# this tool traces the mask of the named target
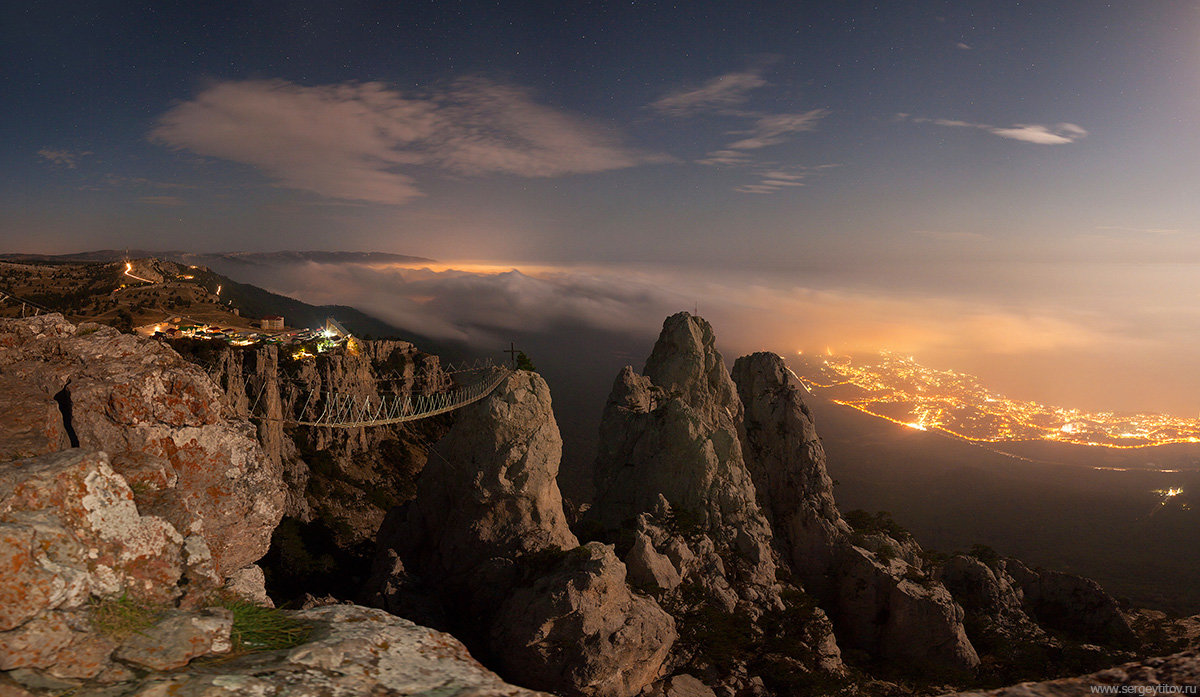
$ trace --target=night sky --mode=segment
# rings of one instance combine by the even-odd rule
[[[1180,1],[1078,2],[308,3],[5,3],[0,12],[0,223],[6,252],[63,252],[122,247],[203,251],[310,249],[376,250],[521,268],[509,274],[455,263],[460,270],[340,270],[272,282],[307,299],[355,302],[397,321],[441,322],[446,336],[470,333],[464,304],[484,294],[495,325],[574,320],[605,328],[652,333],[662,312],[696,306],[736,341],[781,350],[894,348],[936,365],[980,372],[1002,391],[1089,408],[1200,411],[1199,310],[1200,4]]]

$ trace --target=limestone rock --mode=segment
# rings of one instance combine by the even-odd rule
[[[387,607],[427,613],[434,604],[446,610],[446,621],[471,645],[488,649],[507,670],[531,685],[553,685],[564,693],[630,697],[655,678],[674,638],[671,620],[652,600],[632,596],[625,582],[625,568],[609,549],[581,548],[566,524],[556,480],[562,447],[546,383],[537,374],[520,370],[507,377],[488,398],[462,409],[420,477],[416,498],[382,529],[373,590]]]
[[[737,359],[732,372],[746,416],[739,428],[744,458],[773,529],[777,546],[795,574],[824,602],[836,627],[839,644],[864,650],[879,658],[936,668],[971,669],[980,661],[963,628],[963,611],[943,586],[919,573],[915,566],[920,549],[914,542],[893,540],[885,535],[874,535],[874,550],[859,546],[850,538],[850,529],[836,507],[823,449],[797,382],[778,355],[759,353]],[[893,553],[888,556],[878,553],[885,545]],[[870,545],[866,535],[859,542]]]
[[[332,605],[294,613],[295,617],[311,625],[313,638],[306,643],[288,650],[252,653],[208,663],[199,669],[194,663],[166,673],[155,671],[138,674],[127,671],[112,671],[110,676],[122,678],[114,684],[64,683],[59,689],[68,689],[78,697],[107,697],[116,693],[155,696],[204,694],[213,697],[252,697],[296,695],[437,695],[447,697],[547,697],[551,696],[508,684],[476,662],[455,638],[379,611],[351,605]],[[0,694],[21,694],[16,686],[0,681]]]
[[[679,571],[667,556],[656,551],[649,537],[643,531],[638,531],[633,545],[625,560],[629,581],[635,587],[645,587],[661,591],[669,591],[678,586],[682,579]],[[679,540],[685,550],[686,544]]]
[[[546,550],[565,550],[579,545],[567,525],[556,481],[562,442],[552,412],[549,389],[540,375],[522,370],[507,377],[488,398],[461,410],[454,426],[437,445],[437,456],[430,461],[419,479],[417,495],[396,530],[381,534],[381,545],[395,547],[408,570],[444,585],[448,592],[490,610],[512,586],[516,572],[513,565],[517,557]]]
[[[500,610],[492,629],[493,647],[506,673],[522,683],[563,694],[579,694],[594,697],[626,697],[636,694],[660,676],[664,663],[677,637],[673,620],[651,599],[635,597],[626,585],[625,568],[608,545],[591,543],[567,552],[559,566],[527,587],[517,589]]]
[[[249,350],[224,347],[215,359],[214,369],[224,390],[225,403],[237,414],[248,414],[251,407],[268,418],[259,421],[259,439],[270,462],[283,471],[287,487],[286,515],[304,523],[324,520],[342,550],[372,541],[389,508],[411,498],[413,481],[426,462],[425,442],[437,440],[446,431],[446,420],[434,419],[368,428],[284,430],[283,415],[298,415],[307,408],[306,416],[314,418],[320,413],[319,400],[309,398],[313,394],[335,394],[377,402],[381,395],[402,395],[448,388],[451,378],[442,370],[438,357],[418,351],[412,343],[392,340],[355,340],[358,350],[323,354],[318,359],[292,362],[273,345]]]
[[[225,586],[226,590],[253,603],[265,607],[274,607],[274,603],[267,594],[265,586],[265,577],[262,568],[257,565],[251,565],[234,573],[228,580]]]
[[[114,654],[115,658],[140,668],[158,671],[167,671],[185,666],[195,657],[226,653],[232,648],[230,639],[233,619],[231,611],[223,608],[211,608],[201,613],[175,613],[159,621],[153,626],[132,636],[121,644]]]
[[[687,674],[679,674],[666,679],[657,685],[648,693],[648,697],[716,697],[714,691],[696,678]]]
[[[20,422],[0,415],[0,443],[25,443],[18,448],[40,453],[63,445],[62,431],[84,448],[107,451],[114,471],[130,473],[130,479],[154,494],[145,498],[145,511],[169,521],[180,535],[200,534],[208,545],[216,572],[224,577],[252,563],[266,552],[272,531],[282,514],[283,492],[281,472],[271,466],[254,437],[253,427],[246,420],[228,419],[222,413],[222,393],[207,375],[162,344],[94,325],[80,331],[57,314],[19,320],[0,320],[0,383],[27,385],[0,406],[1,413],[29,415]],[[29,446],[31,433],[41,433],[39,446]],[[10,449],[2,452],[7,460],[18,454]],[[28,423],[34,415],[44,420],[40,425]]]
[[[945,586],[973,620],[973,636],[977,642],[982,641],[986,644],[995,644],[1000,642],[1027,641],[1051,642],[1045,631],[1030,618],[1024,609],[1024,593],[1007,571],[1008,564],[1002,559],[989,564],[973,556],[958,554],[943,562],[937,570],[937,577]]]
[[[152,602],[170,602],[180,594],[176,585],[183,573],[182,538],[170,524],[157,517],[139,515],[127,483],[113,471],[104,452],[73,449],[28,460],[13,461],[0,468],[0,552],[12,560],[15,573],[0,578],[0,599],[5,600],[0,629],[10,629],[44,610],[79,608],[90,595],[111,595],[126,591]]]
[[[668,318],[645,366],[643,377],[627,366],[617,378],[602,417],[596,471],[597,500],[590,513],[601,527],[612,529],[656,508],[661,497],[677,514],[692,519],[719,544],[735,550],[742,566],[740,589],[756,599],[775,585],[775,564],[771,549],[771,531],[757,503],[753,482],[745,466],[737,431],[743,408],[716,344],[711,326],[702,319],[682,312]]]
[[[1030,682],[991,691],[976,691],[955,693],[944,697],[1073,697],[1077,695],[1102,694],[1160,694],[1183,693],[1186,689],[1200,685],[1200,653],[1195,649],[1159,658],[1152,658],[1126,664],[1080,677],[1060,679],[1044,682]]]
[[[1026,606],[1039,624],[1058,630],[1082,640],[1115,646],[1134,646],[1137,642],[1136,635],[1115,599],[1107,593],[1093,580],[1065,573],[1041,569],[1033,570],[1016,560],[1008,559],[1006,568],[1023,593]]]

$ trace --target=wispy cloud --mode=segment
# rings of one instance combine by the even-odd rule
[[[897,114],[898,120],[906,120],[916,123],[927,123],[947,127],[979,129],[1000,137],[1036,144],[1053,145],[1073,143],[1087,136],[1089,132],[1078,125],[1070,123],[1059,123],[1052,126],[1037,124],[1018,124],[1002,127],[981,123],[939,118],[911,117],[906,114]]]
[[[149,137],[154,142],[203,155],[251,165],[286,187],[308,191],[334,199],[399,204],[423,195],[416,176],[425,167],[465,176],[507,174],[525,177],[549,177],[620,169],[668,159],[664,156],[641,152],[623,145],[616,134],[583,118],[540,104],[525,89],[481,79],[466,79],[438,91],[410,95],[379,83],[347,83],[308,87],[281,80],[257,80],[216,83],[162,115]]]
[[[706,115],[727,119],[736,119],[746,125],[725,132],[738,137],[694,160],[696,164],[717,167],[752,168],[759,181],[735,185],[734,190],[741,193],[769,194],[802,184],[802,180],[811,170],[801,167],[781,169],[776,164],[763,162],[752,152],[788,142],[795,134],[816,130],[819,124],[831,112],[821,108],[789,113],[772,113],[746,108],[751,92],[769,85],[761,67],[720,75],[699,86],[677,89],[652,102],[649,107],[662,115],[679,118]]]
[[[754,182],[737,186],[734,190],[741,193],[754,194],[773,194],[794,187],[804,186],[806,179],[823,170],[837,165],[820,165],[813,167],[792,166],[788,167],[779,166],[772,168],[762,169],[756,172],[758,180]]]
[[[753,158],[748,154],[741,151],[725,149],[709,152],[702,158],[694,161],[699,164],[714,166],[743,166],[753,163]]]
[[[820,120],[830,113],[825,109],[814,109],[805,112],[795,113],[762,115],[757,118],[750,129],[743,131],[735,131],[736,135],[745,133],[746,137],[728,144],[725,149],[736,150],[744,150],[757,149],[782,143],[788,140],[788,136],[795,133],[815,130]]]
[[[678,89],[670,92],[651,103],[650,108],[667,115],[679,117],[692,115],[706,111],[725,110],[739,106],[748,100],[748,92],[768,84],[761,74],[761,70],[749,70],[740,72],[731,72],[714,78],[699,86]]]
[[[985,235],[978,233],[966,231],[944,230],[916,230],[912,233],[917,236],[939,241],[948,242],[976,242],[990,239]]]
[[[185,205],[185,201],[181,197],[170,195],[160,195],[156,196],[145,196],[137,198],[139,202],[152,205],[172,207]]]
[[[1109,226],[1096,226],[1097,230],[1149,235],[1177,235],[1183,231],[1177,228],[1159,228],[1141,227]]]
[[[117,187],[145,187],[159,189],[197,189],[195,185],[186,184],[153,180],[143,177],[132,177],[111,173],[103,175],[103,181],[110,186]]]
[[[55,167],[64,167],[70,169],[76,168],[80,159],[86,156],[94,154],[92,151],[75,151],[60,149],[42,148],[36,154]]]

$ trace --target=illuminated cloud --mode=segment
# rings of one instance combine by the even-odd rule
[[[736,192],[753,194],[772,194],[790,187],[804,186],[804,179],[813,172],[809,168],[778,168],[765,170],[758,173],[761,178],[756,182],[735,187]]]
[[[973,232],[963,231],[923,230],[915,230],[912,234],[922,237],[943,242],[976,242],[990,239],[982,234]]]
[[[1074,124],[1066,123],[1060,123],[1053,127],[1034,124],[1030,125],[1020,124],[1004,128],[986,128],[992,133],[998,136],[1038,144],[1065,144],[1075,142],[1084,137],[1088,134],[1086,130]]]
[[[650,104],[650,108],[664,115],[674,117],[689,117],[705,114],[747,121],[747,127],[728,132],[742,137],[732,141],[696,160],[697,164],[712,166],[745,166],[753,163],[754,159],[744,152],[786,143],[793,134],[815,130],[820,120],[829,115],[829,110],[817,109],[793,113],[768,113],[744,108],[750,92],[768,84],[762,76],[762,68],[730,73],[713,78],[699,87],[685,88],[670,92]],[[736,190],[751,193],[770,193],[778,189],[764,188],[757,184],[739,186]]]
[[[1114,226],[1105,226],[1097,226],[1096,229],[1099,230],[1136,234],[1155,235],[1175,235],[1183,232],[1177,228],[1162,228]]]
[[[769,114],[758,117],[751,128],[745,131],[735,131],[735,133],[746,134],[744,138],[728,144],[726,148],[732,150],[742,150],[757,149],[786,142],[788,136],[795,133],[815,130],[818,122],[830,113],[826,109],[814,109],[805,112],[785,114]]]
[[[578,267],[527,267],[520,270],[458,270],[453,264],[430,267],[373,267],[337,264],[310,264],[259,270],[273,277],[256,279],[275,290],[318,304],[350,304],[392,323],[438,339],[457,339],[481,348],[502,344],[515,333],[549,331],[565,325],[632,334],[656,333],[658,319],[686,307],[689,311],[698,298],[701,313],[718,327],[725,343],[739,353],[775,347],[816,348],[833,342],[842,352],[873,351],[886,347],[907,353],[952,349],[993,354],[1016,354],[1123,345],[1128,339],[1076,322],[1049,307],[1042,311],[947,297],[823,288],[799,285],[787,278],[764,277],[761,273],[708,269],[703,272],[669,266],[631,269],[618,265]]]
[[[45,148],[38,151],[37,154],[52,165],[57,167],[61,166],[70,169],[76,168],[79,161],[82,157],[94,154],[90,151],[76,151]]]
[[[1036,124],[1017,124],[1006,127],[999,127],[986,124],[947,119],[934,119],[922,117],[911,117],[906,114],[897,114],[898,120],[908,120],[914,123],[927,123],[947,127],[979,129],[1000,137],[1036,144],[1053,145],[1074,143],[1088,135],[1088,131],[1078,125],[1070,123],[1061,123],[1051,126]]]
[[[147,196],[139,197],[137,201],[152,205],[173,207],[174,206],[181,206],[186,203],[181,197],[170,195],[159,195],[157,196]]]
[[[525,177],[549,177],[626,168],[667,159],[623,147],[616,135],[579,117],[539,104],[524,89],[480,79],[460,80],[446,90],[408,95],[380,83],[348,83],[308,87],[281,80],[224,81],[208,87],[191,100],[176,105],[159,118],[149,140],[171,147],[253,166],[284,186],[342,200],[400,204],[422,195],[416,176],[418,166],[468,176],[507,174]]]
[[[670,92],[650,104],[650,108],[667,115],[679,117],[693,115],[704,111],[725,110],[742,105],[747,99],[750,91],[767,84],[759,69],[740,72],[731,72],[712,79],[698,87],[680,89]]]
[[[754,161],[748,153],[732,150],[722,149],[710,152],[703,158],[696,160],[696,164],[701,164],[713,166],[741,166],[750,164]]]

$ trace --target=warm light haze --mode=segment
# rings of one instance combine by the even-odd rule
[[[305,249],[374,250],[429,257],[438,263],[401,268],[315,267],[245,279],[308,301],[349,303],[421,334],[491,346],[518,329],[581,325],[649,338],[666,311],[698,309],[720,326],[729,349],[899,351],[935,368],[968,371],[1007,395],[1088,410],[1159,412],[1192,418],[1200,411],[1198,270],[1200,201],[1194,186],[1200,92],[1200,11],[1191,1],[1151,3],[771,3],[747,8],[700,2],[683,9],[648,3],[496,8],[488,4],[307,6],[290,3],[146,8],[113,1],[83,11],[46,5],[5,8],[1,30],[9,108],[0,117],[0,225],[7,252],[62,253],[104,248],[210,251]]]

